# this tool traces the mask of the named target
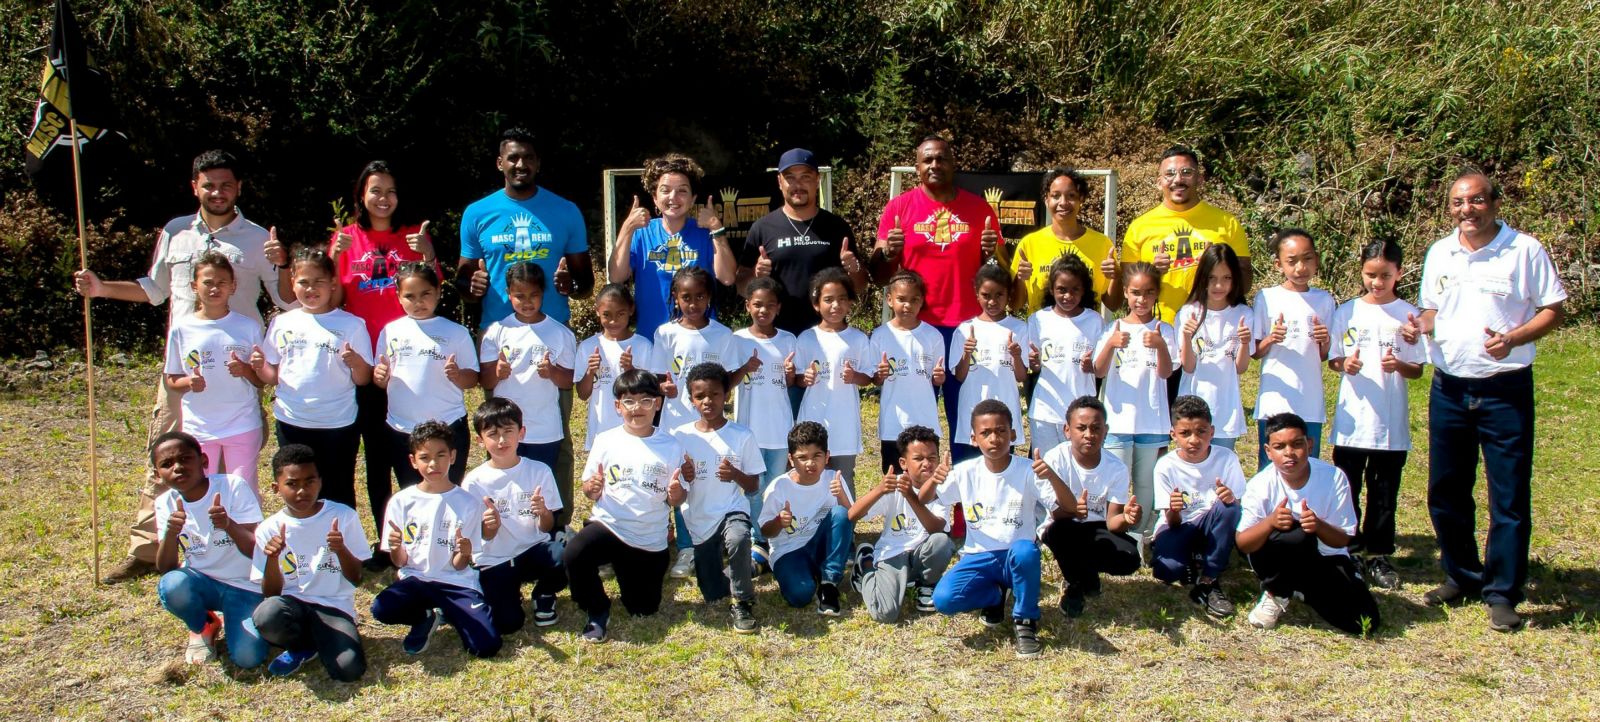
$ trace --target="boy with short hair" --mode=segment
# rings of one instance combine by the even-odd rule
[[[209,463],[198,441],[189,434],[176,431],[158,435],[149,452],[156,475],[169,490],[155,498],[155,521],[159,534],[155,567],[162,573],[157,592],[162,606],[185,623],[190,633],[184,659],[194,665],[214,660],[216,635],[224,626],[215,612],[223,613],[229,657],[240,668],[254,668],[266,660],[268,648],[252,624],[245,624],[261,600],[260,586],[250,577],[250,559],[256,543],[254,532],[262,517],[255,491],[242,478],[228,474],[205,475]]]
[[[614,406],[623,423],[598,435],[584,466],[583,492],[595,502],[588,522],[568,542],[563,559],[568,573],[573,602],[589,616],[581,638],[593,644],[607,641],[611,603],[599,576],[600,565],[612,565],[623,605],[632,616],[648,616],[659,610],[663,585],[669,562],[668,527],[671,508],[682,503],[688,494],[683,482],[694,480],[682,445],[670,434],[652,425],[664,398],[657,375],[637,367],[619,374],[613,384]]]
[[[955,547],[945,530],[944,508],[923,502],[923,495],[931,496],[948,469],[941,467],[939,437],[929,426],[911,425],[901,431],[897,438],[898,462],[890,464],[881,484],[870,489],[849,508],[848,516],[851,522],[882,516],[885,526],[875,545],[863,543],[857,547],[852,581],[873,621],[893,624],[899,619],[908,583],[915,582],[917,612],[934,612],[933,591],[954,556]],[[896,474],[896,464],[905,471]]]
[[[827,429],[819,422],[805,421],[795,425],[788,435],[789,456],[792,468],[771,483],[765,493],[759,523],[771,546],[771,565],[781,594],[792,607],[803,607],[816,597],[818,614],[838,617],[841,611],[838,587],[850,558],[853,528],[846,510],[852,505],[850,490],[839,471],[835,469],[826,485],[821,480],[829,460]]]
[[[1036,634],[1039,616],[1040,552],[1034,537],[1036,515],[1041,508],[1050,513],[1072,507],[1071,491],[1057,479],[1036,479],[1027,460],[1011,454],[1016,438],[1011,410],[1000,400],[986,399],[976,405],[971,414],[971,442],[981,455],[956,465],[937,492],[937,501],[946,508],[961,503],[965,510],[966,538],[961,559],[944,576],[935,587],[934,602],[938,611],[948,615],[981,608],[983,624],[993,627],[1003,623],[1005,597],[1008,589],[1014,598],[1011,612],[1017,657],[1035,658],[1043,651]]]
[[[1273,629],[1296,592],[1330,624],[1348,633],[1366,635],[1380,626],[1376,602],[1347,551],[1357,525],[1348,479],[1338,467],[1311,457],[1306,422],[1290,412],[1268,417],[1264,423],[1271,465],[1250,480],[1240,504],[1243,510],[1236,525],[1238,549],[1247,555],[1264,591],[1248,618],[1253,627]]]
[[[522,607],[521,585],[533,583],[534,624],[543,628],[558,622],[554,596],[568,584],[560,545],[551,537],[556,512],[564,507],[551,467],[519,453],[525,433],[521,409],[508,398],[497,397],[486,400],[473,414],[473,427],[489,458],[465,476],[461,487],[475,498],[481,499],[491,514],[485,517],[484,542],[476,560],[480,582],[494,627],[502,637],[521,630],[526,617]]]
[[[363,562],[372,555],[358,515],[348,505],[321,498],[322,484],[313,448],[298,443],[281,446],[271,459],[273,489],[286,505],[255,529],[256,549],[252,559],[251,578],[260,583],[264,598],[251,617],[263,639],[286,650],[268,664],[268,674],[275,676],[291,675],[307,662],[319,657],[330,678],[342,682],[357,682],[365,672],[366,660],[355,617],[354,591],[362,576]]]
[[[474,551],[483,547],[483,527],[494,511],[486,508],[480,499],[450,482],[448,474],[458,452],[451,445],[454,435],[450,427],[434,419],[416,425],[409,437],[409,459],[422,481],[404,488],[390,498],[384,513],[384,536],[380,549],[389,553],[397,569],[397,580],[377,595],[370,608],[373,619],[381,623],[411,626],[401,645],[408,655],[422,654],[442,620],[447,620],[457,631],[467,652],[482,659],[496,655],[503,644],[483,597],[478,570],[472,566]]]
[[[1071,619],[1082,615],[1087,597],[1100,595],[1100,574],[1129,575],[1137,570],[1141,563],[1135,539],[1128,533],[1143,516],[1137,497],[1128,497],[1130,478],[1128,467],[1115,455],[1102,452],[1108,429],[1104,404],[1090,395],[1072,400],[1067,409],[1065,427],[1067,440],[1042,454],[1035,448],[1033,468],[1038,478],[1060,480],[1076,498],[1041,526],[1040,540],[1051,549],[1066,584],[1059,604],[1064,614]]]
[[[693,366],[683,380],[691,406],[700,417],[671,431],[682,446],[696,469],[681,511],[692,542],[697,584],[708,605],[732,595],[732,622],[735,633],[752,634],[758,630],[753,611],[755,592],[752,577],[750,502],[744,494],[758,490],[760,475],[767,469],[755,436],[748,427],[728,421],[724,412],[732,376],[718,363],[703,363]]]
[[[1228,566],[1234,547],[1234,533],[1240,514],[1237,495],[1243,492],[1245,481],[1238,457],[1232,450],[1210,444],[1214,431],[1210,410],[1205,401],[1195,395],[1178,396],[1172,407],[1172,452],[1162,457],[1155,466],[1153,508],[1159,513],[1153,546],[1153,573],[1158,580],[1175,584],[1193,578],[1189,599],[1215,618],[1225,618],[1235,613],[1235,605],[1223,594],[1217,581]],[[1202,559],[1196,571],[1191,561],[1197,553]]]

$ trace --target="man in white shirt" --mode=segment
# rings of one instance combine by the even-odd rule
[[[1534,433],[1533,343],[1562,324],[1566,293],[1553,263],[1540,243],[1498,219],[1501,198],[1494,182],[1479,171],[1460,174],[1449,188],[1449,211],[1458,228],[1430,248],[1425,260],[1419,306],[1424,312],[1406,331],[1431,334],[1431,362],[1435,367],[1429,402],[1430,447],[1428,503],[1447,580],[1424,596],[1429,605],[1449,604],[1480,595],[1489,607],[1490,627],[1498,631],[1515,631],[1523,624],[1514,607],[1523,600],[1531,532],[1531,485]],[[1485,565],[1476,549],[1474,492],[1479,446],[1483,453],[1487,472],[1490,521]]]
[[[262,290],[278,308],[287,308],[293,296],[286,247],[276,239],[276,234],[246,219],[235,205],[242,188],[237,159],[226,151],[209,150],[194,158],[190,184],[200,206],[196,213],[172,219],[161,231],[147,275],[134,281],[106,281],[87,268],[74,273],[75,289],[84,296],[159,305],[170,300],[169,326],[195,312],[195,297],[191,285],[194,260],[207,251],[223,252],[233,265],[238,291],[229,299],[230,310],[261,322],[257,304]],[[168,490],[153,473],[148,473],[130,536],[129,557],[104,579],[109,584],[153,573],[157,542],[153,499]],[[148,436],[151,441],[167,432],[181,429],[179,392],[169,391],[159,378]]]

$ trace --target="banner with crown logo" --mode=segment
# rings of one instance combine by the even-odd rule
[[[1002,236],[1014,240],[1045,225],[1048,221],[1040,196],[1040,173],[969,173],[963,172],[956,175],[956,186],[982,196],[994,210],[1000,222]]]

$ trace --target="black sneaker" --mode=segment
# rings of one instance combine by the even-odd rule
[[[820,615],[834,617],[840,616],[841,612],[838,589],[835,583],[823,582],[817,586],[817,610]]]
[[[871,571],[874,565],[873,545],[864,542],[857,545],[853,558],[851,585],[856,592],[860,595],[862,582],[867,573]]]
[[[1511,632],[1519,630],[1523,625],[1523,620],[1511,604],[1489,604],[1489,625],[1492,630],[1500,632]]]
[[[443,616],[436,611],[430,609],[426,614],[425,620],[413,626],[404,638],[402,643],[403,649],[408,655],[418,655],[426,650],[433,634],[439,626]]]
[[[1197,584],[1190,590],[1190,600],[1204,609],[1207,614],[1214,618],[1221,619],[1233,616],[1236,611],[1235,605],[1222,593],[1218,584],[1214,581],[1202,584]]]
[[[1402,585],[1397,573],[1387,556],[1380,555],[1369,558],[1365,566],[1366,577],[1370,584],[1388,590],[1399,590]]]
[[[1042,651],[1042,646],[1037,637],[1037,620],[1013,619],[1015,643],[1015,652],[1017,657],[1026,659],[1038,657]]]
[[[753,614],[753,603],[748,601],[735,601],[732,606],[732,622],[733,630],[738,634],[755,634],[759,626]]]
[[[1466,601],[1467,594],[1464,590],[1450,581],[1446,581],[1434,589],[1424,593],[1424,601],[1429,606],[1440,606],[1457,604]]]
[[[555,625],[558,621],[558,615],[556,609],[556,597],[552,595],[541,595],[534,598],[534,613],[533,617],[535,625],[539,627],[545,627]]]
[[[1059,604],[1061,610],[1067,618],[1077,618],[1083,614],[1085,607],[1085,594],[1079,591],[1076,586],[1070,586],[1062,595]]]
[[[980,619],[985,626],[991,628],[995,628],[1001,626],[1006,618],[1005,609],[1006,594],[1002,591],[1002,598],[1000,602],[995,605],[983,608],[980,613]]]
[[[1083,597],[1092,598],[1101,596],[1103,592],[1101,581],[1098,574],[1095,574],[1091,581],[1081,585]]]
[[[608,619],[595,617],[591,617],[584,629],[581,635],[581,639],[585,642],[595,644],[604,643],[607,639],[607,629]]]

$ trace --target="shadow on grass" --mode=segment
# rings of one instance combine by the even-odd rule
[[[1529,604],[1550,609],[1536,609],[1527,615],[1529,623],[1541,628],[1551,628],[1586,623],[1592,630],[1600,610],[1600,570],[1593,568],[1556,567],[1534,558],[1530,562],[1528,592]]]

